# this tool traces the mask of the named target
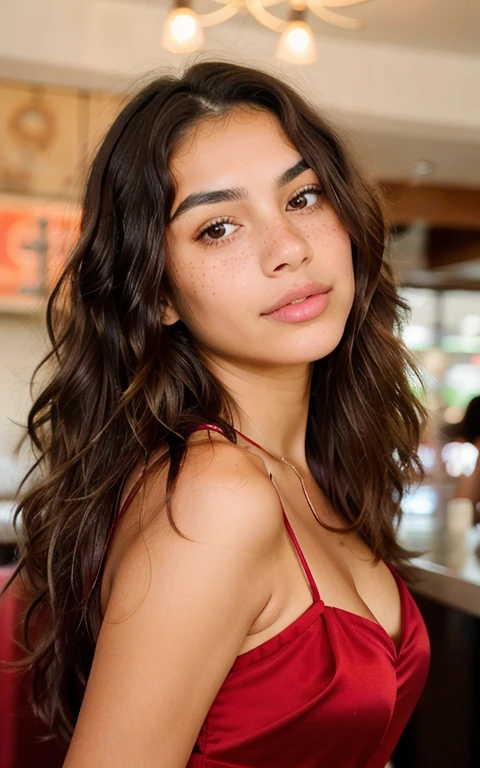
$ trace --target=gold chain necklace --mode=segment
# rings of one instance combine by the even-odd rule
[[[304,494],[311,511],[318,522],[321,523],[321,521],[316,512],[308,494],[303,477],[294,465],[293,465],[287,460],[283,457],[279,457],[279,459],[290,467],[295,473],[300,480]]]
[[[266,453],[277,460],[281,461],[292,469],[299,479],[301,483],[302,489],[310,509],[319,524],[323,524],[316,512],[307,491],[303,477],[293,464],[291,464],[288,460],[281,456],[277,456],[266,449],[238,430],[234,430],[249,442],[259,448]],[[271,481],[273,479],[272,474],[269,473]]]

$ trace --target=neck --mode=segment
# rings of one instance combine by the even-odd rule
[[[227,390],[235,402],[234,427],[249,437],[274,456],[284,458],[299,468],[307,466],[305,451],[305,442],[309,403],[312,365],[308,364],[286,367],[272,371],[239,369],[224,363],[209,361],[209,367]]]

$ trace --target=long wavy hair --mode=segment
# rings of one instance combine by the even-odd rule
[[[390,237],[381,190],[359,168],[339,135],[309,99],[269,72],[221,60],[192,62],[182,73],[166,73],[149,83],[127,103],[106,134],[93,161],[85,188],[79,239],[49,299],[45,315],[51,348],[34,373],[33,381],[42,370],[42,384],[29,413],[24,439],[30,439],[36,460],[19,488],[15,517],[20,542],[19,559],[10,583],[19,577],[29,595],[23,622],[24,664],[32,672],[32,707],[54,736],[69,743],[90,669],[101,621],[99,594],[105,551],[125,482],[134,466],[143,466],[143,479],[160,466],[168,467],[166,490],[168,520],[173,525],[171,498],[186,450],[189,433],[203,421],[218,425],[232,442],[236,441],[229,395],[205,365],[188,328],[180,321],[170,326],[162,326],[160,305],[169,287],[165,266],[166,232],[176,190],[168,164],[178,146],[202,120],[223,117],[242,104],[270,112],[279,120],[284,132],[319,177],[326,196],[351,237],[356,293],[341,342],[329,355],[314,362],[306,438],[307,462],[318,484],[346,523],[342,530],[356,530],[373,552],[405,573],[409,553],[398,544],[395,534],[404,490],[423,475],[417,449],[426,414],[411,385],[420,374],[399,335],[409,309],[398,293],[394,275],[384,253]]]

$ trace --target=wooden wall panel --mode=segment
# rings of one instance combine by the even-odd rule
[[[421,221],[432,226],[448,228],[471,229],[480,229],[480,188],[457,187],[438,185],[415,185],[404,183],[382,181],[389,205],[392,224],[404,224],[414,221]]]
[[[77,91],[61,87],[57,89],[17,84],[11,85],[3,81],[0,85],[0,102],[2,106],[2,118],[0,122],[0,188],[6,191],[64,197],[68,198],[76,193],[79,156]]]

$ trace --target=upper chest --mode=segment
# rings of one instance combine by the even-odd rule
[[[398,646],[402,628],[402,606],[398,585],[391,571],[383,561],[376,562],[372,552],[356,532],[341,533],[328,530],[325,526],[340,528],[345,525],[312,477],[302,473],[303,484],[288,466],[278,466],[276,462],[267,466],[267,470],[279,495],[283,508],[308,565],[323,602],[327,605],[337,607],[380,624]],[[291,539],[285,535],[283,554],[278,561],[278,591],[276,603],[279,611],[287,609],[290,616],[308,606],[312,599],[310,588]],[[271,608],[275,611],[275,599]]]

